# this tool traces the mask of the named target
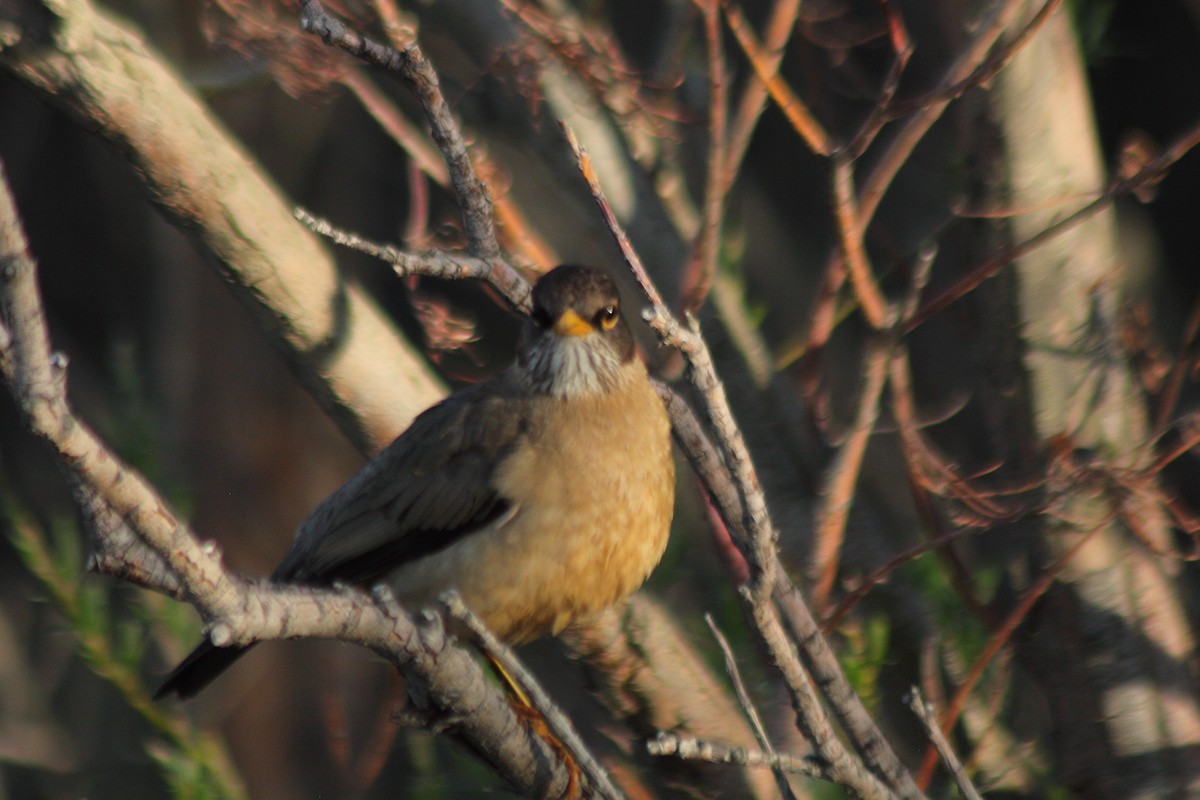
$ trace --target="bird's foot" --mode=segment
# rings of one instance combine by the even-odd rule
[[[582,797],[582,771],[569,750],[551,730],[544,715],[523,697],[510,697],[510,704],[521,723],[547,744],[567,771],[568,783],[558,800],[577,800]]]

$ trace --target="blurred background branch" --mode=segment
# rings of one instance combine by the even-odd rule
[[[302,516],[448,386],[471,381],[509,358],[523,278],[560,260],[600,264],[627,275],[608,224],[622,227],[669,311],[694,308],[711,362],[698,389],[678,379],[689,355],[642,343],[682,420],[695,407],[702,424],[675,432],[705,484],[683,477],[673,545],[647,593],[560,642],[540,642],[521,653],[628,796],[775,796],[770,771],[650,757],[642,742],[663,729],[737,750],[756,747],[702,621],[707,611],[726,634],[772,748],[815,775],[830,776],[789,706],[812,684],[812,712],[838,726],[852,758],[869,767],[868,791],[911,795],[905,767],[935,796],[952,782],[901,699],[916,684],[983,793],[1100,798],[1183,796],[1200,789],[1200,704],[1195,673],[1197,480],[1194,427],[1198,170],[1197,20],[1190,3],[858,0],[597,4],[455,0],[402,8],[386,0],[329,7],[354,32],[401,50],[419,43],[461,140],[455,170],[446,166],[425,105],[393,80],[299,30],[293,3],[9,0],[0,4],[0,146],[38,261],[52,339],[71,359],[71,405],[196,530],[215,536],[236,573],[268,572]],[[0,413],[1,493],[9,544],[0,545],[0,629],[18,648],[0,663],[33,698],[20,704],[0,681],[0,795],[148,798],[200,786],[196,764],[252,796],[465,796],[496,785],[495,775],[437,737],[383,720],[401,690],[378,661],[348,648],[308,642],[266,647],[188,713],[202,730],[219,732],[231,755],[196,755],[216,738],[154,724],[136,694],[197,630],[184,607],[82,570],[87,540],[94,568],[179,596],[183,587],[83,485],[63,482],[10,403]],[[394,243],[402,277],[358,252],[331,254],[290,215],[295,205],[364,240]],[[747,447],[730,462],[704,392],[718,378]],[[612,211],[604,220],[558,122],[573,130]],[[418,260],[431,251],[493,287],[431,278]],[[460,215],[469,170],[495,210]],[[6,746],[10,731],[29,731],[28,750]],[[790,775],[798,797],[815,785]]]

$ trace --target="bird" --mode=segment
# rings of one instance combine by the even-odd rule
[[[493,376],[454,393],[420,414],[405,431],[313,510],[298,527],[291,547],[270,578],[274,582],[318,587],[387,585],[404,606],[415,609],[429,604],[452,588],[501,640],[518,645],[553,634],[625,599],[643,584],[665,551],[673,513],[675,480],[668,414],[640,357],[613,278],[597,268],[567,264],[548,271],[533,285],[531,314],[521,329],[514,362]],[[253,645],[216,645],[206,637],[164,680],[154,697],[193,698]]]

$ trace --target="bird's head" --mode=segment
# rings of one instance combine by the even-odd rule
[[[626,378],[626,366],[636,361],[633,335],[621,312],[620,298],[615,282],[600,269],[564,264],[543,275],[533,288],[533,307],[530,319],[523,331],[518,360],[535,390],[559,396],[575,396],[612,390]]]

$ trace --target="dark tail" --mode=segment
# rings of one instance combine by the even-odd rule
[[[174,694],[181,699],[188,699],[199,693],[250,649],[254,645],[218,647],[205,639],[175,668],[158,689],[154,696],[155,700]]]

